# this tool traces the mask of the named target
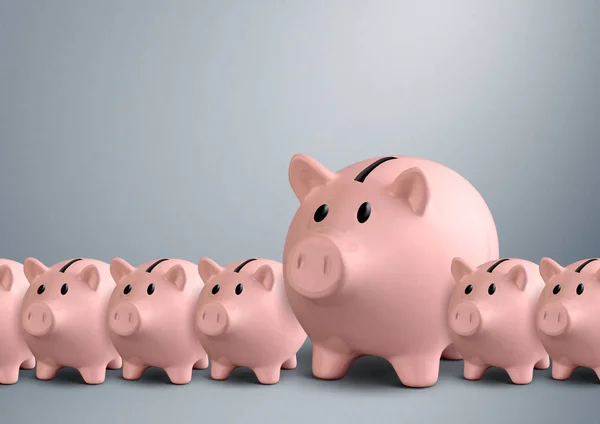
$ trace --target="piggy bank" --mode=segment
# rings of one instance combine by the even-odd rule
[[[499,248],[495,223],[484,199],[468,181],[453,170],[429,160],[410,157],[385,157],[358,162],[334,173],[307,155],[294,155],[289,166],[289,180],[300,205],[290,225],[284,247],[284,278],[290,304],[313,345],[312,372],[320,379],[336,379],[343,376],[354,359],[364,355],[382,356],[391,363],[403,385],[414,387],[428,387],[438,382],[440,357],[455,359],[460,357],[452,345],[446,318],[448,303],[454,283],[450,270],[452,258],[459,256],[475,264],[498,258]]]
[[[18,381],[20,368],[31,369],[35,367],[35,359],[27,346],[23,337],[20,322],[20,310],[23,298],[28,287],[22,264],[8,259],[0,259],[0,306],[0,347],[0,384],[13,384]]]
[[[535,322],[535,309],[544,283],[539,273],[537,264],[522,259],[504,259],[488,262],[475,268],[461,258],[455,258],[451,265],[451,271],[456,281],[456,285],[449,304],[448,319],[453,344],[464,359],[464,378],[471,380],[477,380],[481,378],[486,369],[492,366],[505,369],[514,384],[527,384],[532,381],[534,368],[545,369],[549,367],[550,360],[537,334]]]
[[[61,367],[72,367],[78,370],[87,384],[99,384],[105,381],[106,368],[117,369],[121,367],[122,361],[110,340],[106,317],[108,301],[115,284],[111,276],[108,264],[97,260],[89,259],[74,259],[57,263],[49,268],[34,258],[27,258],[24,263],[24,272],[30,285],[25,294],[21,310],[21,321],[27,345],[37,360],[36,373],[37,379],[48,380],[53,378]]]
[[[187,261],[174,259],[163,259],[147,262],[136,268],[120,258],[114,258],[110,265],[111,274],[117,283],[109,302],[108,321],[112,342],[123,359],[123,378],[130,380],[139,379],[146,368],[152,366],[164,369],[173,384],[187,384],[192,380],[192,369],[204,369],[208,367],[208,357],[196,336],[193,311],[204,282],[198,275],[196,264]]]
[[[253,259],[234,263],[224,268],[209,258],[202,258],[198,264],[198,271],[206,284],[199,297],[197,305],[196,320],[198,335],[211,360],[211,377],[216,380],[226,380],[233,369],[240,366],[252,369],[261,384],[274,384],[279,381],[281,368],[292,369],[297,365],[296,353],[306,340],[306,334],[298,322],[287,301],[282,279],[282,267],[280,263],[265,259]]]
[[[569,378],[576,367],[591,367],[600,378],[600,297],[600,261],[596,258],[578,261],[564,268],[551,258],[542,258],[538,269],[546,285],[537,304],[537,326],[542,343],[552,359],[552,377],[557,380],[565,380]]]

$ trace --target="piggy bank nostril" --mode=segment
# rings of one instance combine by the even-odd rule
[[[544,312],[543,317],[544,320],[548,319],[547,318],[547,312]]]
[[[324,275],[328,275],[331,269],[331,261],[329,257],[327,256],[324,257],[323,267],[323,271]]]
[[[297,258],[296,264],[298,269],[299,269],[303,266],[304,262],[304,256],[301,254],[299,254]]]
[[[28,314],[28,320],[31,320],[32,315],[30,311]]]
[[[131,313],[129,313],[128,316],[128,322],[131,323],[133,318],[133,314]]]
[[[458,320],[459,318],[459,312],[456,312],[455,315],[455,320]]]

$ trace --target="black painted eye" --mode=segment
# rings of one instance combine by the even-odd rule
[[[132,286],[129,284],[125,286],[123,292],[126,295],[130,293],[132,289]]]
[[[327,204],[322,204],[315,212],[314,217],[314,221],[316,222],[320,222],[325,219],[328,213],[329,209]]]
[[[488,293],[489,295],[493,295],[496,291],[496,286],[493,282],[488,288]]]
[[[583,283],[581,283],[577,286],[576,291],[577,296],[582,294],[584,290],[584,286]]]
[[[214,287],[213,285],[212,292],[213,296],[214,295],[218,293],[220,289],[220,287],[217,283]]]
[[[43,284],[39,286],[37,290],[37,294],[40,295],[45,292],[45,287]]]
[[[243,289],[243,285],[240,283],[236,286],[235,291],[236,295],[240,295],[242,293]]]
[[[357,219],[359,223],[363,223],[367,221],[369,219],[371,212],[371,206],[368,202],[364,202],[359,208],[357,214]]]
[[[464,293],[468,295],[469,294],[472,292],[473,288],[474,287],[470,284],[465,287]]]
[[[67,284],[65,282],[61,287],[61,295],[66,295],[69,289]]]
[[[147,293],[148,295],[152,295],[155,291],[155,285],[152,283],[150,283],[147,289]]]
[[[553,289],[553,294],[556,295],[560,292],[561,288],[561,286],[557,284]]]

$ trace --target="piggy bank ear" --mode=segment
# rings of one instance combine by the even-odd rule
[[[430,194],[428,182],[423,172],[419,168],[415,167],[404,171],[390,184],[389,189],[390,193],[395,197],[407,201],[413,212],[419,216],[423,216],[429,203]]]
[[[178,264],[171,267],[167,272],[165,276],[166,280],[174,284],[179,290],[183,290],[187,281],[187,280],[184,268]]]
[[[288,170],[290,184],[298,200],[302,202],[311,191],[316,187],[324,185],[338,176],[330,171],[324,166],[314,159],[306,155],[301,154],[297,154],[292,157]]]
[[[513,266],[506,275],[506,279],[514,283],[520,290],[524,290],[526,286],[528,278],[525,268],[521,264]]]
[[[272,290],[275,280],[275,276],[273,271],[271,267],[267,264],[266,264],[259,267],[253,274],[253,278],[261,283],[268,291]]]
[[[82,281],[89,285],[92,290],[96,291],[100,283],[100,274],[98,268],[92,264],[87,266],[78,274],[77,278]]]
[[[110,272],[112,277],[117,284],[121,279],[130,274],[136,269],[126,261],[124,259],[116,257],[111,260],[110,267]]]
[[[205,258],[201,258],[198,264],[198,271],[200,276],[205,283],[211,278],[216,275],[220,273],[223,269],[221,266],[211,259],[207,257],[203,257]]]
[[[452,260],[451,267],[451,273],[455,281],[458,283],[466,276],[471,274],[475,271],[470,265],[470,264],[463,259],[458,257],[457,257]]]
[[[4,266],[0,266],[0,287],[2,287],[5,291],[9,291],[11,290],[14,278],[13,275],[11,268],[7,265],[2,265]]]
[[[34,258],[30,257],[24,261],[24,272],[27,279],[30,284],[39,276],[45,273],[48,269],[43,263]]]
[[[545,257],[541,259],[539,266],[539,271],[541,276],[545,283],[548,283],[552,277],[563,272],[564,268],[560,264],[548,257]]]

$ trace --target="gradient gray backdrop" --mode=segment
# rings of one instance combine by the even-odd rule
[[[466,176],[484,195],[497,221],[502,255],[536,260],[549,255],[563,264],[600,254],[599,214],[600,204],[600,3],[593,1],[170,1],[0,1],[0,256],[20,261],[31,255],[49,264],[72,257],[92,257],[107,260],[120,255],[135,264],[165,255],[196,261],[206,255],[223,264],[252,256],[281,259],[283,240],[297,204],[287,179],[288,161],[295,152],[310,154],[333,170],[359,160],[379,155],[415,155],[441,162]],[[337,382],[320,382],[310,376],[310,345],[301,352],[299,369],[285,372],[278,386],[259,386],[251,373],[239,369],[229,382],[212,382],[206,371],[195,371],[193,383],[184,387],[170,386],[161,370],[149,370],[141,382],[126,382],[113,370],[103,386],[85,386],[76,372],[65,370],[52,382],[37,382],[31,372],[23,372],[18,385],[0,388],[0,423],[33,423],[326,422],[355,423],[522,423],[598,423],[600,393],[598,381],[590,370],[580,370],[570,382],[554,382],[547,372],[537,371],[533,385],[512,387],[503,371],[490,370],[482,382],[464,382],[460,362],[443,362],[439,384],[427,390],[403,389],[389,364],[376,358],[362,358],[352,366],[347,377]]]

